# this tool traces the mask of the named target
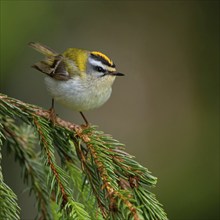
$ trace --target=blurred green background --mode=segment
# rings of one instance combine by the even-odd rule
[[[86,113],[91,123],[99,125],[100,129],[111,134],[117,139],[126,144],[127,151],[135,156],[138,161],[149,169],[158,179],[157,187],[152,190],[163,205],[170,219],[177,220],[210,220],[219,219],[219,196],[219,73],[219,34],[219,1],[45,1],[1,1],[1,92],[24,101],[49,108],[51,103],[43,82],[43,75],[29,67],[43,57],[26,45],[31,41],[38,41],[60,52],[69,47],[75,47],[102,51],[111,57],[117,65],[118,71],[125,73],[125,77],[118,78],[114,84],[112,97],[104,106],[96,110]],[[35,211],[33,198],[28,198],[28,192],[23,192],[24,187],[20,178],[20,170],[19,165],[15,163],[12,156],[3,155],[3,170],[7,183],[18,195],[20,205],[22,209],[22,219],[33,219]],[[78,123],[83,123],[80,115],[56,105],[57,113],[65,119]]]

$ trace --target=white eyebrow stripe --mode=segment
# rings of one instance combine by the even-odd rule
[[[99,66],[103,68],[104,69],[106,69],[106,65],[103,65],[102,62],[95,60],[91,58],[89,58],[89,63],[94,66]]]

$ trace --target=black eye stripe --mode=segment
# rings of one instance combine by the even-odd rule
[[[100,66],[94,66],[94,69],[99,72],[103,72],[103,73],[107,71],[105,70]]]

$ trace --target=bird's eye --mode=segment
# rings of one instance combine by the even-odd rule
[[[99,72],[105,72],[105,71],[102,67],[98,66],[95,66],[95,70]]]

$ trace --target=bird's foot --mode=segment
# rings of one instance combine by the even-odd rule
[[[80,113],[85,122],[86,123],[80,126],[84,129],[86,129],[90,127],[90,125],[84,114],[80,111]]]
[[[88,124],[86,123],[87,124],[82,124],[81,127],[83,129],[88,129],[90,126],[89,122]]]
[[[57,116],[54,108],[50,108],[49,111],[50,119],[53,125],[57,122]]]

